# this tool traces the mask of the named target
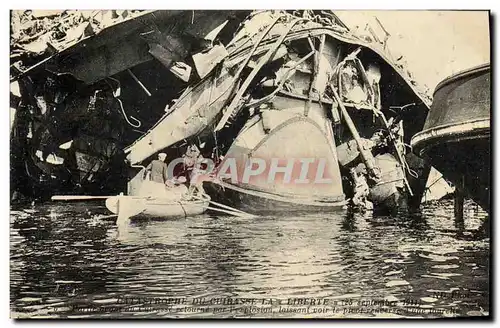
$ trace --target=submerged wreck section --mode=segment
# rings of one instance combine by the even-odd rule
[[[21,96],[16,108],[16,117],[19,121],[13,128],[13,140],[23,145],[20,160],[39,170],[33,176],[48,176],[39,184],[48,185],[49,181],[69,192],[75,192],[75,186],[87,192],[105,193],[114,188],[121,192],[128,180],[128,194],[134,195],[142,183],[143,169],[159,152],[165,152],[170,163],[181,157],[194,144],[200,148],[200,158],[209,159],[215,164],[204,185],[212,199],[253,210],[273,211],[330,208],[341,206],[348,201],[359,206],[397,207],[403,203],[420,204],[430,167],[409,150],[410,139],[423,128],[430,100],[400,65],[386,54],[383,38],[354,35],[331,11],[307,11],[163,11],[147,12],[108,28],[12,76],[20,84]],[[192,175],[187,167],[197,166],[184,160],[176,174]]]

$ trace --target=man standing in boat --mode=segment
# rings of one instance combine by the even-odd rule
[[[184,163],[189,179],[189,189],[188,194],[192,196],[196,195],[199,196],[205,194],[203,187],[204,174],[205,174],[208,164],[206,160],[201,153],[200,149],[194,144],[189,146],[186,152],[183,156]],[[202,165],[204,165],[206,169],[202,169]],[[203,148],[203,144],[199,146]]]
[[[166,155],[165,153],[160,153],[158,154],[158,158],[157,160],[153,160],[146,168],[146,170],[145,174],[147,175],[148,172],[150,172],[150,180],[159,183],[164,184],[167,182],[168,178],[168,172],[167,168],[168,168],[167,164],[165,163]]]

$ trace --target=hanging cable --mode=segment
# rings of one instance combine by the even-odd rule
[[[130,116],[130,119],[135,120],[133,121],[137,122],[136,124],[132,123],[128,118],[123,106],[122,102],[119,98],[115,98],[118,102],[120,106],[122,114],[127,123],[131,126],[135,128],[137,128],[141,127],[142,123],[139,120],[132,116]]]
[[[113,96],[118,102],[119,103],[122,114],[126,122],[131,126],[135,128],[139,128],[142,124],[141,121],[130,115],[130,119],[135,121],[137,123],[132,123],[129,119],[124,109],[123,104],[120,98],[119,99],[121,92],[120,83],[118,80],[111,77],[107,77],[112,80],[118,84],[116,91],[113,87],[107,80],[105,80],[108,85],[110,86],[113,91]]]

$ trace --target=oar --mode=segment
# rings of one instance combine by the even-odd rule
[[[211,204],[227,209],[231,211],[232,211],[247,215],[252,215],[250,214],[235,208],[219,203],[212,200],[208,200],[209,202]],[[207,200],[203,198],[195,196],[190,196],[192,197],[199,200]]]
[[[192,195],[191,197],[195,199],[206,201],[210,202],[208,203],[210,204],[221,207],[230,211],[224,211],[221,209],[214,208],[212,207],[207,207],[210,209],[215,210],[219,210],[222,212],[234,215],[234,216],[247,217],[256,217],[255,215],[251,214],[245,212],[227,205],[222,204],[209,199],[204,198]]]
[[[113,218],[114,219],[116,219],[118,215],[116,214],[111,214],[113,215],[97,216],[96,218],[101,220],[105,220]]]
[[[238,217],[244,218],[248,218],[255,217],[254,215],[248,214],[247,213],[243,214],[238,212],[231,211],[218,208],[216,208],[208,206],[207,209],[214,211],[216,211],[227,214],[232,215]]]
[[[238,209],[225,205],[211,200],[208,202],[210,203],[217,206],[242,214],[246,215],[251,216],[252,214],[247,213]]]
[[[77,195],[55,195],[57,196],[52,196],[51,199],[53,201],[64,201],[83,200],[103,199],[106,199],[114,196],[97,196]]]

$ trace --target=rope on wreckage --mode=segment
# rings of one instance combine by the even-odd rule
[[[352,60],[356,62],[360,65],[362,65],[358,57],[357,59],[357,55],[361,50],[361,46],[354,51],[348,55],[336,66],[333,73],[338,75],[338,87],[340,91],[342,83],[342,75],[339,70],[345,65],[348,60]],[[395,144],[396,151],[401,160],[401,164],[406,171],[407,171],[409,175],[415,178],[419,177],[418,173],[411,169],[404,156],[400,155],[396,145]],[[384,123],[387,123],[385,116],[382,111],[374,107],[372,109],[376,116],[381,116]],[[401,109],[416,104],[412,103],[401,107]],[[405,146],[409,145],[403,143]],[[390,131],[388,132],[392,135]]]

